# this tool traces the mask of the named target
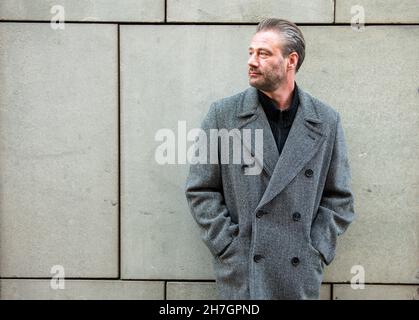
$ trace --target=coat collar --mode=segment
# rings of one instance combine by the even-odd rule
[[[250,87],[244,91],[244,95],[236,113],[238,120],[237,129],[248,128],[252,130],[259,129],[263,129],[263,155],[255,154],[255,149],[254,145],[248,145],[247,147],[255,158],[263,167],[263,169],[270,178],[269,184],[258,206],[258,208],[266,204],[270,201],[283,190],[314,155],[324,140],[325,136],[323,121],[319,115],[313,102],[311,96],[300,87],[298,91],[300,103],[286,142],[280,156],[268,121],[263,109],[258,100],[257,88]]]
[[[242,118],[246,118],[258,113],[263,110],[263,109],[259,102],[257,89],[253,87],[250,87],[244,91],[244,97],[241,106],[237,112],[237,117]],[[306,121],[317,123],[321,123],[322,121],[316,113],[309,94],[305,92],[299,85],[298,90],[300,105],[300,109],[302,109],[303,117]]]

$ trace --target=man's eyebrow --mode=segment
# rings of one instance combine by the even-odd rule
[[[263,47],[256,48],[250,47],[249,46],[248,50],[256,50],[263,51],[261,50],[266,51],[268,52],[271,53],[273,52],[267,48]]]

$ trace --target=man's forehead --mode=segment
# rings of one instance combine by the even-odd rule
[[[271,48],[272,49],[276,47],[281,48],[282,38],[278,33],[274,31],[269,30],[267,31],[262,31],[258,32],[252,37],[249,49]]]

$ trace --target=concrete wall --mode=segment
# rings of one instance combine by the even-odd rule
[[[179,121],[186,121],[187,130],[197,127],[212,101],[247,88],[246,64],[247,47],[258,20],[267,16],[281,17],[300,23],[307,42],[306,58],[296,81],[309,92],[333,106],[342,116],[353,174],[357,219],[340,240],[336,259],[326,269],[321,299],[414,299],[419,297],[419,88],[419,1],[306,0],[220,1],[162,0],[80,1],[2,0],[0,8],[0,299],[217,299],[209,252],[199,239],[199,232],[189,212],[183,192],[187,164],[158,165],[153,156],[160,142],[154,138],[160,128],[170,128],[177,134]],[[61,5],[65,10],[65,29],[53,29],[50,24],[52,5]],[[355,289],[350,286],[356,266],[361,266],[365,272],[365,289]],[[361,9],[367,24],[349,25]],[[65,274],[65,289],[60,289],[55,278]]]

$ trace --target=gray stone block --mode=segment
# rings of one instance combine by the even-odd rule
[[[122,169],[121,173],[122,193],[122,278],[171,279],[213,279],[211,256],[200,239],[198,229],[189,211],[184,193],[184,187],[188,166],[187,162],[174,164],[159,165],[155,159],[156,148],[163,143],[154,139],[159,129],[167,128],[173,130],[177,141],[187,142],[178,131],[178,121],[185,121],[187,131],[198,127],[212,99],[233,93],[237,88],[246,88],[247,78],[239,76],[246,72],[246,66],[240,62],[246,61],[248,41],[252,28],[224,26],[121,26],[121,42],[122,138]]]
[[[283,18],[298,23],[328,23],[333,22],[333,15],[334,5],[332,0],[308,0],[302,1],[280,0],[275,1],[271,0],[251,1],[234,0],[226,1],[220,0],[206,1],[184,0],[167,0],[167,21],[186,22],[259,22],[262,18],[271,17]]]
[[[415,285],[365,285],[364,289],[352,289],[350,285],[342,285],[333,285],[333,299],[336,300],[419,300],[419,286]]]
[[[145,299],[150,300],[164,300],[164,282],[160,281],[134,281],[102,280],[65,280],[63,289],[57,288],[56,283],[51,284],[51,280],[17,279],[2,279],[0,282],[0,299],[7,300],[121,300],[141,300]]]
[[[168,282],[166,286],[166,298],[169,300],[214,300],[218,299],[218,297],[215,282]]]
[[[0,3],[0,20],[37,20],[50,21],[58,13],[54,10],[51,14],[51,7],[58,5],[64,7],[65,21],[92,21],[149,22],[157,22],[164,21],[164,0],[103,0],[99,1],[91,0],[53,0],[2,0]]]
[[[219,299],[216,288],[215,282],[168,282],[167,287],[166,296],[168,300],[215,300]],[[327,284],[322,284],[320,292],[320,300],[330,300],[331,298],[330,291],[331,293],[331,285]]]
[[[349,27],[303,27],[307,43],[307,55],[297,80],[315,96],[331,105],[341,113],[347,141],[352,172],[355,197],[356,220],[339,242],[335,261],[326,268],[325,282],[339,282],[350,281],[355,274],[351,274],[351,268],[355,265],[362,265],[365,271],[365,281],[371,283],[418,283],[419,247],[417,240],[419,229],[417,194],[418,190],[419,168],[418,120],[419,116],[417,107],[419,75],[419,60],[415,58],[419,49],[419,44],[416,40],[419,36],[419,26],[369,26],[362,32],[355,31]],[[396,47],[403,48],[403,59],[394,51]]]
[[[351,22],[352,17],[359,15],[360,10],[362,10],[365,17],[365,23],[419,23],[419,4],[417,0],[402,0],[404,1],[392,0],[383,1],[381,0],[336,0],[336,22]],[[361,7],[359,10],[357,6]]]
[[[0,28],[0,63],[1,77],[0,114],[0,186],[2,197],[0,204],[0,271],[2,277],[50,277],[52,265],[63,265],[67,277],[114,277],[118,275],[118,171],[117,32],[116,25],[67,25],[65,30],[52,30],[48,24],[16,23],[1,23]]]

